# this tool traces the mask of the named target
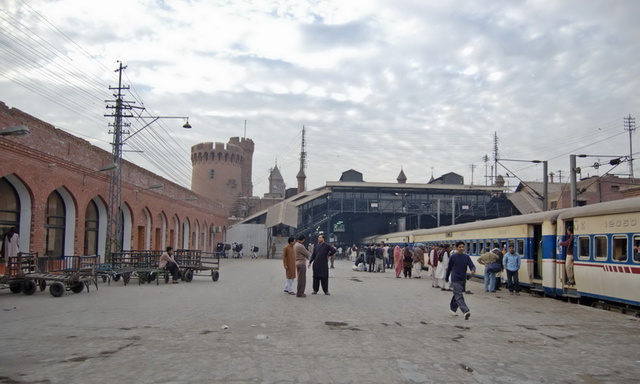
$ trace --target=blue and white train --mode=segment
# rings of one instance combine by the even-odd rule
[[[586,298],[640,307],[640,207],[640,197],[626,199],[578,207],[429,229],[423,229],[369,237],[364,242],[408,243],[414,245],[422,242],[428,246],[436,244],[452,244],[463,240],[467,254],[471,255],[477,267],[477,275],[483,276],[483,267],[475,261],[480,255],[498,245],[501,250],[512,244],[523,259],[519,275],[521,284],[543,292],[550,296],[563,296]],[[569,285],[565,274],[566,248],[559,245],[566,237],[566,230],[570,226],[574,231],[574,265],[575,285]]]

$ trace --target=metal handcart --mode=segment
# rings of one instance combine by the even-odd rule
[[[21,292],[27,295],[32,295],[37,291],[38,287],[37,282],[28,278],[29,275],[38,271],[37,261],[38,253],[36,252],[29,252],[25,253],[18,253],[18,256],[8,256],[6,259],[4,274],[0,276],[0,287],[4,289],[9,288],[12,293],[19,293]]]
[[[47,256],[37,258],[37,271],[28,275],[28,279],[36,281],[42,292],[47,287],[47,281],[51,283],[49,289],[50,294],[55,297],[63,296],[66,291],[69,290],[75,293],[80,293],[86,288],[88,293],[92,284],[98,289],[95,268],[99,255],[81,255],[79,256]]]
[[[199,250],[176,250],[174,256],[180,267],[181,275],[182,279],[186,282],[192,282],[194,274],[201,275],[210,275],[213,281],[218,281],[220,274],[220,252],[203,252]]]

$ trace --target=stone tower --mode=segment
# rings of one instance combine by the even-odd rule
[[[220,142],[213,143],[209,142],[197,144],[191,147],[192,175],[191,189],[195,192],[223,204],[229,211],[233,211],[236,201],[239,196],[251,197],[252,193],[252,184],[251,179],[254,144],[251,139],[232,137],[226,145]]]

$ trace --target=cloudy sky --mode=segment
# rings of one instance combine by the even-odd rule
[[[294,187],[298,170],[302,126],[306,126],[308,189],[339,179],[342,172],[351,168],[363,173],[365,181],[394,182],[402,168],[410,182],[423,182],[451,171],[462,175],[473,184],[485,184],[485,173],[493,167],[494,133],[501,159],[549,160],[549,170],[567,182],[569,155],[583,153],[597,156],[578,160],[584,176],[602,174],[612,169],[608,165],[595,169],[592,163],[631,153],[623,117],[636,117],[640,111],[636,94],[640,88],[639,2],[631,0],[607,1],[492,1],[360,0],[341,1],[217,0],[164,1],[139,0],[0,0],[0,101],[62,128],[110,151],[109,122],[105,101],[113,98],[119,60],[127,66],[122,82],[130,87],[124,98],[144,107],[146,116],[188,116],[193,129],[183,131],[181,119],[161,119],[128,141],[125,158],[184,185],[190,186],[190,146],[201,142],[222,141],[245,134],[255,142],[253,183],[255,196],[268,192],[267,172],[277,162],[288,186]],[[513,174],[526,180],[542,181],[541,165],[504,161],[498,172]],[[629,163],[623,163],[611,172],[629,175]],[[132,131],[149,120],[131,119]],[[640,152],[640,142],[635,131],[633,152]],[[634,165],[636,176],[640,175],[640,160]],[[508,183],[515,186],[519,180],[509,177]]]

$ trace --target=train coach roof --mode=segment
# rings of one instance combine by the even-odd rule
[[[635,197],[596,204],[566,209],[562,214],[558,216],[558,219],[565,220],[580,217],[599,216],[597,215],[614,214],[625,213],[640,212],[640,197]]]
[[[417,230],[413,232],[414,236],[426,234],[437,233],[452,231],[457,231],[479,229],[489,227],[498,227],[525,224],[540,224],[545,221],[557,218],[562,213],[568,209],[561,209],[559,210],[549,211],[509,217],[478,221],[474,222],[435,228]]]

